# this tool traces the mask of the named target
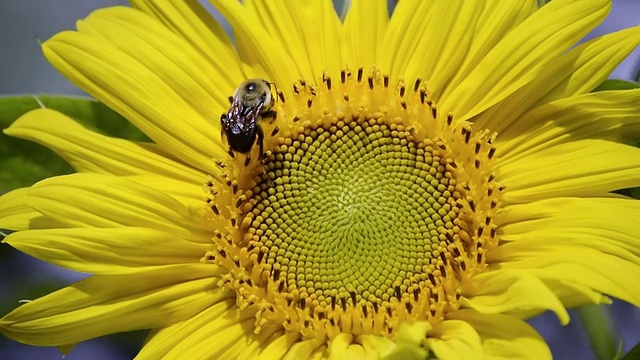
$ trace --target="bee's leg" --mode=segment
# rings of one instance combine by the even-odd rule
[[[263,118],[269,118],[268,122],[271,124],[272,123],[276,120],[277,116],[277,112],[273,110],[270,110],[265,112],[260,116]]]
[[[258,126],[257,129],[257,139],[259,146],[259,158],[257,159],[262,160],[264,157],[264,134],[261,128],[261,127]]]

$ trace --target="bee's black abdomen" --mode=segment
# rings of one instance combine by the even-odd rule
[[[255,143],[256,139],[256,133],[255,129],[246,133],[236,134],[231,132],[227,132],[227,140],[230,147],[233,151],[241,153],[248,153],[252,148]]]

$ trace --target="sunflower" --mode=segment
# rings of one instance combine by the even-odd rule
[[[546,343],[524,320],[550,309],[564,325],[570,320],[566,308],[609,302],[608,295],[640,306],[640,264],[640,202],[611,192],[640,185],[640,150],[622,143],[640,134],[640,90],[590,92],[640,43],[640,28],[630,28],[573,47],[609,13],[609,0],[555,0],[539,9],[534,1],[400,1],[390,17],[385,1],[354,1],[342,22],[329,1],[290,2],[217,0],[212,2],[233,27],[236,44],[196,1],[133,1],[133,8],[115,7],[95,11],[74,30],[57,34],[42,45],[46,58],[75,84],[128,119],[153,141],[144,143],[99,135],[54,110],[40,109],[24,114],[5,133],[49,146],[76,169],[76,174],[54,177],[0,197],[0,228],[16,230],[3,241],[33,257],[93,276],[22,305],[0,320],[0,332],[16,341],[39,346],[62,346],[117,332],[151,328],[138,359],[181,358],[318,358],[436,357],[442,359],[513,357],[543,359],[551,356]],[[238,114],[229,110],[249,94],[255,95]],[[245,150],[229,146],[230,134],[249,145]]]

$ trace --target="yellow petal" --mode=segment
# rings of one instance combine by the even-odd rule
[[[108,137],[86,129],[76,122],[64,115],[56,111],[47,109],[39,109],[27,113],[14,122],[5,132],[8,135],[36,142],[50,148],[62,157],[80,172],[100,173],[124,176],[128,175],[147,174],[162,175],[170,178],[197,183],[202,183],[207,176],[203,173],[171,159],[161,152],[153,144],[137,143],[127,140]]]
[[[367,68],[376,64],[376,55],[383,49],[387,51],[382,42],[389,20],[388,10],[386,1],[378,0],[374,1],[368,0],[353,0],[344,21],[342,40],[345,49],[344,56],[345,65],[349,64],[354,68],[362,67]]]
[[[413,52],[404,70],[404,78],[410,81],[417,77],[427,80],[429,84],[429,93],[437,103],[445,85],[455,73],[463,61],[473,35],[473,30],[478,22],[486,1],[474,1],[452,0],[448,1],[435,2],[430,11],[431,20],[426,22],[424,31],[419,38],[425,41],[420,41],[412,48]]]
[[[29,205],[45,215],[74,227],[111,227],[134,226],[158,229],[186,239],[207,242],[211,235],[204,227],[202,221],[197,214],[168,196],[131,181],[111,176],[91,174],[75,174],[46,179],[33,186],[26,194],[26,200]]]
[[[529,325],[525,322],[515,317],[495,314],[496,315],[489,315],[480,313],[470,310],[461,310],[450,314],[448,318],[463,320],[469,323],[480,335],[485,359],[525,359],[538,360],[551,359],[551,353],[543,338]]]
[[[443,89],[433,89],[441,93],[451,93],[469,74],[475,67],[500,41],[504,37],[538,9],[538,5],[536,0],[523,0],[521,1],[503,1],[505,2],[491,1],[485,2],[483,9],[473,31],[466,29],[473,37],[466,53],[462,51],[464,59],[451,80],[441,85]]]
[[[501,42],[492,49],[476,67],[451,93],[443,94],[440,106],[446,112],[451,112],[458,120],[466,120],[494,105],[512,94],[518,89],[537,78],[546,66],[571,47],[606,17],[611,3],[607,0],[554,0],[540,9],[503,38]]]
[[[221,276],[221,268],[210,264],[191,264],[158,267],[126,275],[93,276],[56,292],[20,306],[0,320],[0,332],[11,339],[31,345],[44,346],[54,346],[74,343],[112,333],[166,326],[191,317],[210,305],[230,296],[228,290],[218,287],[216,276]]]
[[[475,275],[463,284],[462,303],[463,307],[470,308],[485,314],[498,314],[515,315],[519,317],[532,317],[548,310],[554,311],[563,325],[569,323],[569,316],[563,305],[555,295],[552,290],[536,277],[524,271],[510,270],[496,270]]]
[[[427,341],[429,347],[439,360],[477,359],[482,357],[483,351],[480,337],[476,330],[468,323],[464,321],[452,319],[453,320],[445,320],[437,324],[429,334]]]
[[[42,217],[42,215],[27,205],[24,197],[29,188],[18,188],[0,196],[0,229],[6,229],[16,231],[29,229],[31,223],[35,218]]]
[[[568,142],[546,148],[513,161],[509,158],[502,160],[499,169],[500,181],[508,187],[503,200],[508,203],[519,203],[560,196],[589,196],[600,195],[611,191],[640,185],[640,149],[626,145],[607,141],[587,139],[583,140]]]
[[[574,96],[548,103],[522,116],[521,120],[501,133],[496,143],[497,150],[496,154],[504,160],[515,160],[553,145],[584,139],[603,139],[618,142],[622,142],[637,138],[640,134],[640,101],[640,90],[605,91]]]
[[[222,26],[214,20],[210,13],[195,0],[167,1],[132,0],[131,3],[133,7],[155,18],[176,35],[183,39],[203,57],[209,61],[219,79],[214,84],[223,91],[229,91],[228,95],[232,94],[234,89],[245,76],[242,73],[241,64],[232,42]]]
[[[211,2],[229,22],[232,25],[240,58],[245,67],[244,74],[248,77],[260,77],[280,84],[291,84],[302,75],[298,69],[296,62],[286,51],[282,44],[271,36],[262,26],[256,26],[261,23],[258,15],[248,9],[242,4],[234,0],[211,0]],[[320,26],[316,22],[306,26]]]
[[[226,155],[226,150],[221,143],[219,125],[215,125],[224,109],[220,103],[216,107],[212,97],[209,110],[204,114],[198,112],[181,96],[192,92],[179,93],[171,86],[177,86],[175,82],[185,82],[178,87],[183,88],[193,81],[183,73],[173,74],[166,71],[154,71],[136,60],[134,56],[117,48],[113,43],[84,34],[73,32],[62,32],[43,44],[43,51],[48,60],[77,85],[124,116],[168,152],[191,166],[212,174],[216,173],[216,167],[211,158],[221,158]],[[127,42],[136,43],[143,47],[144,39],[131,37]],[[176,64],[169,64],[165,57],[157,60],[165,59],[164,66],[175,69]],[[173,48],[167,48],[167,52],[177,51]]]
[[[37,230],[14,232],[3,241],[21,251],[34,257],[68,269],[80,272],[96,274],[122,274],[136,272],[145,267],[179,264],[197,263],[207,251],[207,245],[181,239],[172,234],[153,229],[128,227],[130,228],[95,228],[91,229],[81,228]]]
[[[484,112],[474,119],[474,123],[481,128],[489,128],[500,133],[501,136],[510,137],[504,132],[519,133],[527,132],[523,129],[536,124],[529,123],[537,119],[532,119],[530,113],[535,107],[557,99],[567,98],[571,102],[572,96],[589,92],[607,78],[617,65],[629,55],[633,49],[640,44],[640,26],[602,36],[575,47],[555,61],[547,65],[544,70],[531,82],[500,103]],[[541,117],[538,122],[547,119]]]

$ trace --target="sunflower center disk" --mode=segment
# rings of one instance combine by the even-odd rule
[[[217,246],[206,258],[229,269],[222,282],[237,292],[240,308],[256,310],[256,330],[269,325],[282,326],[307,338],[321,336],[332,338],[339,333],[393,335],[402,322],[441,320],[445,312],[458,309],[463,278],[486,267],[483,256],[487,248],[496,245],[494,221],[501,191],[486,171],[492,155],[491,139],[482,134],[472,136],[462,125],[453,123],[450,117],[439,120],[432,104],[428,104],[416,89],[414,99],[416,106],[402,96],[390,96],[381,112],[375,87],[365,81],[360,89],[356,80],[351,86],[345,81],[339,95],[326,88],[323,95],[314,90],[311,95],[336,100],[336,115],[325,106],[316,110],[304,96],[299,102],[307,109],[299,124],[283,130],[280,137],[273,139],[266,159],[251,181],[227,176],[226,192],[235,199],[225,207],[219,199],[222,194],[210,183],[211,202],[219,224],[222,218],[232,219],[224,231],[216,230],[214,241]],[[344,106],[346,89],[364,100],[356,106]],[[400,105],[401,111],[390,111],[395,102]]]

